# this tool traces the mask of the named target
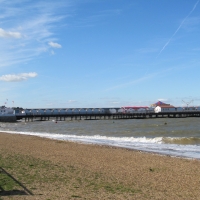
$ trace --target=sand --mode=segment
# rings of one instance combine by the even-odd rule
[[[168,156],[158,155],[150,153],[111,147],[94,145],[90,145],[71,142],[60,141],[31,136],[12,134],[0,133],[0,155],[3,160],[16,167],[5,167],[9,165],[7,164],[0,166],[5,170],[23,185],[26,190],[26,195],[14,194],[7,195],[1,192],[1,199],[94,199],[173,199],[200,199],[200,160],[180,158]],[[35,162],[39,164],[29,164]]]

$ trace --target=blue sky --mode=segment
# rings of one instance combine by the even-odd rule
[[[200,105],[200,95],[199,91],[200,81],[200,2],[196,0],[117,0],[61,0],[57,1],[49,0],[0,0],[0,101],[2,105],[13,106],[18,106],[26,108],[85,107],[98,107],[147,106],[159,100],[175,105],[185,105],[182,101],[189,102],[193,100],[192,105]]]

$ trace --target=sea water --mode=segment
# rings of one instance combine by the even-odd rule
[[[19,121],[15,123],[0,123],[0,132],[6,132],[12,134],[23,134],[49,138],[53,139],[80,142],[90,144],[108,145],[118,147],[120,147],[145,151],[174,156],[190,158],[200,159],[200,118],[158,118],[154,119],[138,119],[116,120],[75,120],[57,121],[53,120],[49,121],[35,121],[31,122]]]

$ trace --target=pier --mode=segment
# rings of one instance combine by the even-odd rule
[[[40,121],[53,120],[57,121],[74,120],[114,120],[133,119],[146,119],[165,118],[181,118],[196,117],[200,117],[200,111],[184,111],[180,112],[163,112],[157,113],[153,112],[137,113],[139,112],[131,113],[106,113],[86,114],[78,114],[80,113],[72,114],[58,114],[60,113],[54,114],[45,114],[37,113],[29,114],[31,113],[24,115],[16,114],[16,119],[19,120],[25,119],[23,120],[28,121]]]

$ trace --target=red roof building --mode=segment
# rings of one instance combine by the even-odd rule
[[[151,105],[151,107],[162,106],[170,106],[170,104],[167,104],[160,101],[157,102]]]

